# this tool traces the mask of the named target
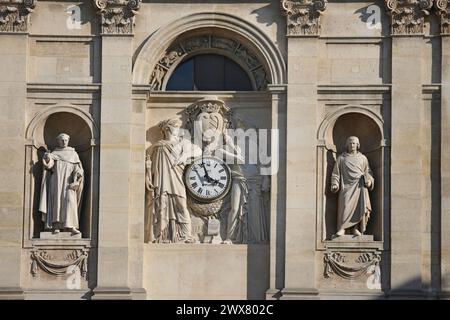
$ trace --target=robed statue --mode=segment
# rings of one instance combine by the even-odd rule
[[[71,234],[80,234],[79,227],[79,223],[84,177],[83,167],[78,155],[74,148],[68,146],[70,138],[68,134],[62,133],[57,137],[57,147],[51,152],[45,152],[42,162],[44,170],[42,180],[39,210],[42,215],[42,220],[44,223],[45,230],[52,230],[54,234],[60,233],[60,230],[73,232]]]
[[[339,192],[338,203],[337,228],[336,236],[341,236],[345,234],[347,229],[354,235],[359,236],[365,232],[366,228],[372,209],[368,192],[374,189],[374,180],[367,157],[359,152],[360,146],[359,139],[353,135],[346,140],[346,151],[338,157],[334,167],[331,179],[331,191],[335,193]]]

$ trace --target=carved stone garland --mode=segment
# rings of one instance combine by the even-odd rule
[[[437,10],[437,12],[440,17],[441,30],[441,34],[450,34],[450,0],[436,0],[435,6]]]
[[[287,18],[287,36],[318,35],[320,30],[320,17],[326,9],[328,1],[326,0],[281,0],[282,9]]]
[[[189,38],[171,46],[159,60],[153,71],[150,79],[150,83],[152,90],[158,91],[162,90],[168,74],[174,65],[179,62],[187,56],[196,53],[194,51],[213,50],[219,53],[223,52],[225,54],[234,56],[242,65],[246,66],[249,72],[253,77],[255,84],[257,90],[265,90],[269,81],[269,78],[263,65],[254,53],[248,48],[234,40],[210,35],[203,35]]]
[[[51,275],[57,276],[67,274],[68,268],[72,266],[78,267],[81,273],[81,276],[86,277],[87,271],[87,267],[88,251],[80,249],[76,249],[69,253],[65,256],[64,261],[58,261],[45,250],[36,250],[32,251],[31,256],[32,263],[31,266],[31,273],[34,277],[37,275],[38,267],[42,270]]]
[[[424,17],[429,15],[433,4],[433,0],[385,0],[385,2],[388,12],[391,15],[392,35],[399,35],[420,34],[424,32]]]
[[[135,17],[138,13],[140,6],[142,0],[94,0],[94,4],[100,11],[97,13],[101,15],[102,34],[130,34],[133,32],[133,28],[135,21]]]
[[[36,6],[37,0],[0,0],[0,31],[5,32],[23,32],[27,31],[28,26],[29,22],[29,15],[33,10]]]
[[[333,273],[345,279],[349,280],[358,278],[365,274],[369,273],[369,268],[372,266],[379,266],[381,259],[380,254],[375,252],[363,253],[355,259],[354,263],[350,264],[342,253],[338,252],[327,252],[324,256],[324,277],[329,278]]]

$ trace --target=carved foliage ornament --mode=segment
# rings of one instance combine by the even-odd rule
[[[247,71],[253,78],[257,90],[265,90],[269,82],[266,70],[253,51],[245,46],[231,39],[209,35],[201,35],[183,40],[171,46],[159,60],[153,71],[150,80],[150,85],[153,90],[158,91],[163,90],[164,84],[170,71],[181,61],[188,56],[196,55],[196,50],[200,53],[203,51],[214,51],[224,55],[233,56]]]
[[[29,15],[33,10],[36,6],[37,0],[0,0],[0,31],[7,32],[23,32],[27,31],[29,20]]]
[[[320,28],[320,16],[326,9],[328,1],[326,0],[281,0],[281,5],[284,13],[287,17],[287,35],[291,36],[312,35],[318,35]]]
[[[37,274],[39,268],[47,273],[51,275],[58,276],[68,274],[69,268],[73,266],[79,268],[81,276],[86,277],[87,271],[87,267],[88,251],[80,249],[76,249],[68,253],[61,261],[53,256],[46,250],[35,250],[31,252],[31,258],[32,262],[31,267],[31,273],[34,278]]]
[[[435,6],[437,10],[438,15],[440,16],[441,32],[443,34],[450,34],[450,0],[436,0]]]
[[[107,34],[132,34],[136,14],[137,15],[142,0],[94,0],[94,4],[99,10],[98,14],[101,14],[101,19],[102,33]]]
[[[360,254],[351,264],[347,259],[342,253],[338,252],[327,252],[324,256],[324,263],[325,267],[324,272],[324,277],[329,278],[333,273],[345,279],[350,280],[358,278],[366,274],[370,273],[371,266],[379,266],[381,259],[380,254],[376,252],[364,253]]]
[[[385,0],[385,2],[388,12],[391,16],[392,34],[398,34],[402,35],[413,34],[420,34],[424,32],[424,17],[429,15],[433,4],[433,0]]]

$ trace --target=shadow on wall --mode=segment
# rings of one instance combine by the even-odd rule
[[[359,15],[359,19],[364,23],[365,23],[368,28],[373,29],[381,29],[381,34],[384,36],[390,36],[390,28],[389,17],[386,13],[386,8],[383,1],[375,1],[375,2],[366,6],[355,11],[354,14]]]
[[[257,22],[267,27],[273,26],[272,25],[277,23],[276,16],[281,15],[280,1],[273,1],[269,4],[259,9],[254,10],[250,13],[256,15]],[[283,22],[282,25],[277,25],[276,44],[285,56],[285,47],[282,43],[285,41],[286,27],[285,22],[284,24],[284,17],[281,21]]]
[[[252,300],[264,300],[266,292],[270,286],[270,246],[266,244],[255,245],[249,244],[247,248],[247,299]]]

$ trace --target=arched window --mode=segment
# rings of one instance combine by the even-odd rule
[[[168,81],[166,88],[167,91],[253,91],[253,87],[250,78],[241,66],[224,56],[215,54],[201,54],[193,57],[180,64],[175,70]]]

